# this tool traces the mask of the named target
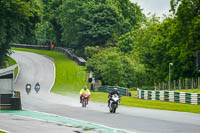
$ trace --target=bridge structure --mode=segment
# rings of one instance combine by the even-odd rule
[[[21,110],[21,104],[20,93],[16,91],[14,91],[14,70],[17,66],[18,65],[14,65],[4,69],[0,69],[0,110],[10,110],[12,109],[17,110]]]

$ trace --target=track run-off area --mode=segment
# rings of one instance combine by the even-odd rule
[[[149,133],[149,132],[156,133],[164,132],[169,133],[175,132],[180,133],[186,133],[190,132],[195,133],[200,133],[200,114],[187,113],[183,112],[167,111],[132,107],[120,106],[119,107],[116,114],[110,114],[106,103],[90,102],[87,108],[82,108],[79,102],[79,97],[70,97],[58,95],[50,92],[55,80],[55,73],[56,69],[54,64],[51,60],[44,56],[28,52],[16,51],[10,56],[16,60],[19,66],[19,72],[18,77],[15,83],[15,90],[20,90],[21,94],[23,111],[0,111],[0,129],[6,130],[12,133],[37,133],[43,132],[52,133],[57,132],[61,133],[72,132],[81,132],[85,133],[96,132],[109,132],[107,133],[124,132]],[[37,81],[42,86],[40,91],[37,95],[33,89],[29,96],[25,91],[25,84],[30,83],[34,86]]]

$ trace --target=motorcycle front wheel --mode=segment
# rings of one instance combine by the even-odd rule
[[[86,100],[84,98],[82,101],[82,107],[86,107]]]

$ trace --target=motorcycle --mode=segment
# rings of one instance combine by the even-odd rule
[[[84,93],[81,98],[82,107],[86,107],[86,106],[88,103],[90,95],[86,93]]]
[[[26,92],[28,96],[31,91],[31,84],[27,84],[26,87]]]
[[[38,93],[40,89],[40,85],[38,83],[37,85],[36,83],[35,88],[36,93]]]
[[[116,94],[112,95],[112,96],[110,100],[109,109],[110,109],[110,113],[115,113],[119,103],[120,97]]]

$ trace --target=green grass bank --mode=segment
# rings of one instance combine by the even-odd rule
[[[56,67],[56,79],[52,92],[63,95],[69,95],[76,94],[78,95],[81,88],[86,84],[87,84],[87,73],[84,71],[85,67],[82,67],[77,65],[72,61],[68,59],[61,53],[53,51],[42,50],[24,49],[18,48],[14,48],[14,50],[18,50],[37,53],[40,54],[50,57],[54,62]],[[120,104],[122,105],[134,107],[139,107],[153,109],[167,110],[184,112],[199,113],[200,113],[200,106],[198,105],[194,105],[178,103],[159,101],[155,101],[138,99],[136,98],[137,92],[135,91],[131,91],[132,95],[131,97],[123,96]],[[93,101],[99,102],[103,102],[107,103],[108,98],[108,94],[107,93],[99,92],[92,92],[91,99]]]
[[[8,58],[8,65],[11,66],[17,64],[15,60],[13,58],[9,57]],[[14,71],[14,73],[15,79],[18,73],[18,67],[16,67]]]
[[[0,129],[0,133],[6,133],[8,132],[1,131]]]
[[[184,90],[176,90],[174,91],[183,92],[196,93],[200,93],[200,89],[186,89]]]

